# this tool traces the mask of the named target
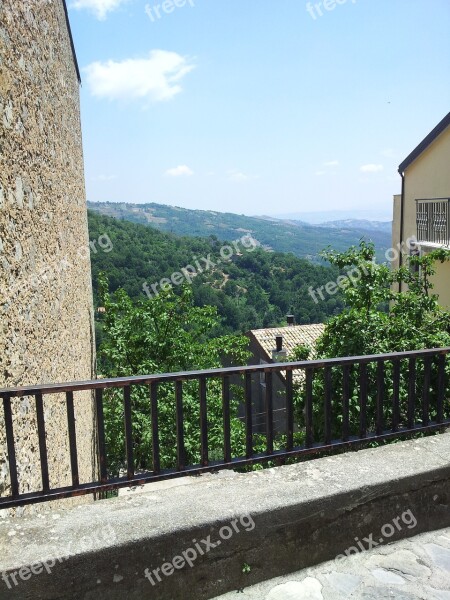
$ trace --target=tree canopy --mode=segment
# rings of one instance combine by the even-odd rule
[[[351,356],[360,356],[445,347],[450,347],[450,313],[439,305],[438,296],[433,293],[432,279],[437,261],[443,262],[450,259],[450,252],[446,250],[436,250],[422,256],[405,257],[406,265],[398,269],[391,269],[387,264],[376,264],[373,245],[361,242],[358,248],[353,247],[342,254],[331,250],[324,252],[324,257],[339,269],[353,274],[341,281],[345,305],[344,310],[329,320],[315,350],[317,359]],[[417,360],[412,367],[408,360],[399,360],[400,427],[408,421],[409,369],[414,368],[414,393],[416,398],[422,398],[424,382],[424,360]],[[324,430],[324,417],[325,373],[322,368],[315,373],[313,383],[313,407],[315,436],[320,440]],[[343,371],[341,367],[331,368],[331,381],[333,413],[333,437],[340,437],[343,418],[342,396],[343,384]],[[352,434],[358,434],[360,403],[360,373],[356,367],[350,370],[349,388],[350,392],[350,429]],[[367,412],[367,423],[370,431],[375,429],[377,385],[377,363],[369,363],[365,377],[368,391]],[[385,387],[383,395],[384,423],[392,422],[392,400],[394,392],[394,378],[395,360],[384,364],[384,377]],[[436,418],[436,405],[438,369],[436,361],[431,365],[430,394],[431,419]],[[304,407],[306,390],[303,384],[298,386],[296,395],[298,423],[302,432],[305,425]],[[311,357],[306,348],[300,346],[295,353],[295,359],[306,359]],[[415,419],[420,422],[422,416],[419,401],[415,409]],[[396,291],[394,283],[403,283],[404,291]],[[450,375],[450,366],[447,364],[447,375]]]

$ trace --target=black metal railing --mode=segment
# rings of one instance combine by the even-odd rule
[[[4,441],[4,458],[9,468],[9,481],[0,488],[0,509],[94,493],[101,493],[160,480],[230,468],[247,468],[253,464],[271,461],[279,464],[287,460],[422,432],[430,432],[450,425],[449,348],[444,348],[371,356],[353,357],[186,372],[0,390],[4,413],[4,431],[0,427],[0,452]],[[81,395],[83,402],[93,402],[99,475],[80,482],[77,415]],[[15,438],[15,429],[21,417],[20,407],[26,397],[32,399],[33,416],[26,415],[28,426],[34,423],[38,452],[35,456],[40,473],[38,489],[30,491],[26,470],[21,463],[20,441]],[[67,450],[50,446],[49,435],[52,424],[45,409],[62,400],[67,424]],[[255,433],[253,427],[254,405],[252,397],[252,382],[265,373],[265,433]],[[104,418],[117,407],[124,444],[118,448],[123,453],[120,471],[109,464],[117,419]],[[52,484],[51,456],[67,463],[68,485]],[[280,386],[285,419],[285,432],[274,432],[274,401],[280,404]],[[198,448],[186,447],[186,429],[197,431]],[[161,429],[169,412],[174,426]],[[244,420],[238,419],[236,405],[243,405]],[[195,425],[186,420],[193,413],[199,418]],[[212,410],[216,416],[214,431],[211,425]],[[144,427],[140,423],[143,411],[147,416]],[[217,436],[217,414],[220,421],[219,442]],[[173,449],[173,460],[165,455]],[[136,410],[137,402],[140,411],[138,420]]]
[[[422,200],[417,200],[416,218],[417,224],[417,238],[419,242],[428,242],[446,246],[450,245],[450,198],[438,198],[440,199]]]

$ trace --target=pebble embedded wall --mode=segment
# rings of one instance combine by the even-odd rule
[[[0,388],[43,383],[92,379],[95,357],[92,296],[79,103],[79,83],[62,0],[0,0]],[[21,492],[39,489],[41,485],[33,397],[25,397],[14,401],[14,423]],[[55,485],[70,485],[70,478],[65,404],[64,398],[47,396],[44,403],[51,481]],[[91,395],[78,394],[75,399],[81,480],[91,479],[94,467],[94,419]],[[8,493],[9,478],[4,436],[3,410],[0,404],[0,494]]]

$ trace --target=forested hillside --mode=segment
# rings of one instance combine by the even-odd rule
[[[182,237],[162,232],[152,227],[119,220],[89,211],[90,240],[95,240],[107,235],[112,244],[104,244],[106,252],[97,247],[97,252],[91,252],[94,295],[98,305],[98,275],[101,270],[108,275],[112,292],[122,286],[132,297],[146,297],[142,285],[147,282],[147,289],[152,293],[152,286],[189,265],[203,266],[203,272],[190,276],[196,305],[212,305],[217,307],[223,320],[220,333],[239,332],[251,329],[278,325],[284,321],[286,314],[293,313],[298,324],[322,322],[329,316],[340,312],[342,303],[339,295],[330,296],[316,304],[308,292],[310,286],[317,288],[337,278],[336,268],[314,264],[307,260],[298,258],[293,255],[266,251],[234,236],[235,248],[230,244],[233,254],[228,261],[220,254],[225,244],[214,236],[208,238]],[[181,284],[174,289],[181,290]]]
[[[87,207],[102,214],[122,220],[149,225],[164,231],[182,235],[206,237],[214,235],[221,240],[231,240],[249,232],[267,249],[282,252],[291,252],[299,257],[307,258],[315,262],[321,262],[319,254],[328,244],[338,251],[345,251],[348,247],[359,244],[360,239],[374,242],[378,259],[384,260],[384,253],[391,245],[391,233],[384,230],[367,231],[367,227],[349,226],[344,222],[341,227],[334,224],[328,227],[266,217],[253,217],[231,213],[186,209],[153,203],[147,204],[116,203],[108,202],[96,203],[89,202]]]

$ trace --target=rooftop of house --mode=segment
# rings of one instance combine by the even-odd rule
[[[436,140],[438,136],[450,126],[450,111],[438,124],[421,142],[406,158],[398,167],[398,171],[402,173]]]
[[[261,347],[266,355],[268,361],[272,361],[272,352],[275,347],[275,339],[278,335],[283,337],[283,349],[287,351],[288,357],[298,345],[305,345],[314,350],[317,340],[323,334],[325,327],[323,323],[318,324],[300,325],[294,325],[283,327],[253,330],[248,333]]]

